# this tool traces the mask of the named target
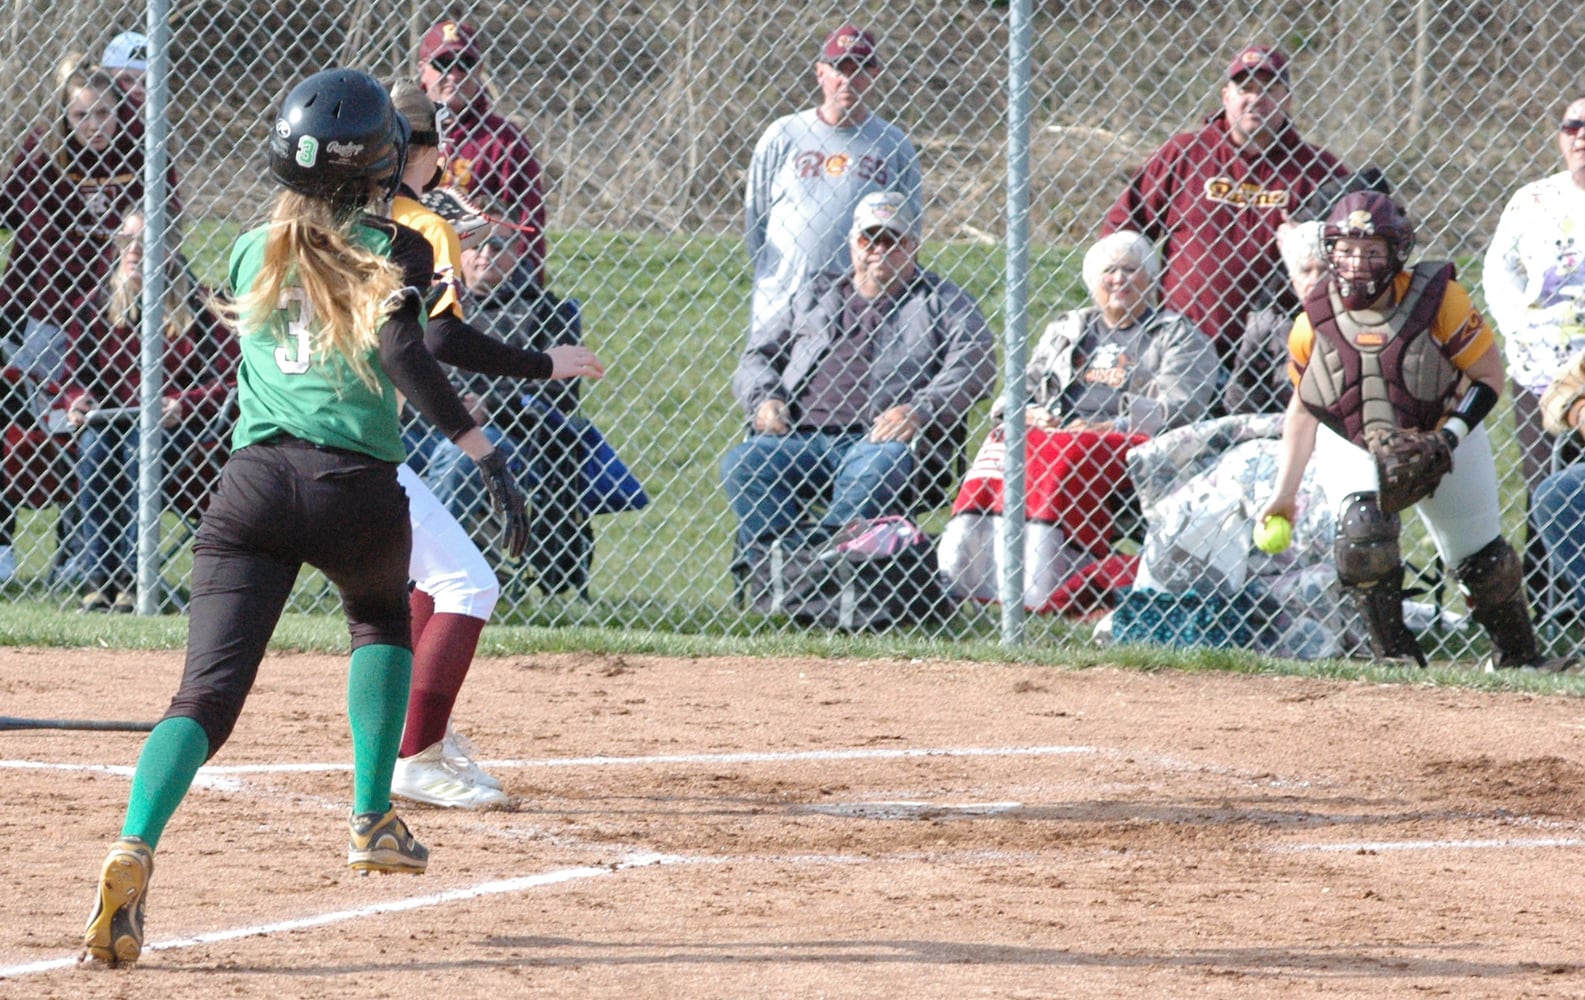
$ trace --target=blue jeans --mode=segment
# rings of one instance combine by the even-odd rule
[[[783,436],[759,434],[733,447],[722,460],[722,481],[731,507],[739,522],[738,539],[741,550],[764,545],[796,528],[815,505],[827,504],[820,525],[836,529],[855,519],[902,512],[897,510],[915,465],[909,445],[902,442],[873,443],[860,433],[838,435],[796,431]]]
[[[82,547],[82,560],[88,585],[97,589],[110,585],[130,590],[135,581],[135,551],[138,522],[137,495],[139,435],[136,425],[85,426],[78,435],[75,469],[79,486],[77,537]],[[164,466],[168,471],[194,443],[193,433],[181,427],[162,430]]]
[[[586,597],[593,550],[593,525],[579,508],[582,475],[577,440],[570,441],[529,428],[523,437],[511,435],[490,424],[481,430],[505,458],[514,479],[527,496],[530,521],[530,538],[522,560],[534,570],[534,583],[547,595],[571,592]],[[478,469],[460,448],[435,431],[408,436],[409,462],[451,514],[467,525],[469,514],[488,513],[491,509]]]
[[[1539,529],[1553,574],[1561,574],[1559,584],[1567,590],[1562,599],[1564,605],[1579,605],[1576,596],[1585,586],[1585,464],[1573,464],[1547,477],[1534,491],[1531,517]]]
[[[408,464],[418,472],[445,508],[461,521],[471,512],[490,509],[483,483],[471,459],[456,445],[437,432],[430,430],[418,442],[410,441]],[[520,485],[526,490],[531,489],[532,472],[524,467],[518,442],[493,425],[486,425],[480,429],[501,454]]]

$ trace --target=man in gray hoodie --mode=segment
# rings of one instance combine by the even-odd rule
[[[895,512],[916,474],[941,476],[951,467],[969,408],[989,395],[995,380],[994,338],[975,302],[954,283],[918,267],[919,216],[906,197],[899,192],[875,192],[861,198],[848,231],[853,267],[845,274],[817,276],[769,321],[755,328],[732,381],[734,393],[749,421],[753,435],[729,451],[722,463],[723,483],[739,523],[739,548],[749,552],[796,528],[815,504],[825,506],[820,524],[831,531],[855,519]]]

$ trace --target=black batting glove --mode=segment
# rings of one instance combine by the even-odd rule
[[[527,545],[529,536],[529,521],[524,495],[513,480],[499,451],[493,452],[475,461],[480,473],[492,507],[502,517],[505,545],[510,558],[520,558]]]

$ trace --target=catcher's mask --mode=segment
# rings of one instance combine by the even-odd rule
[[[1403,268],[1414,245],[1415,235],[1413,226],[1404,210],[1389,196],[1375,191],[1358,191],[1345,196],[1331,211],[1322,229],[1322,245],[1327,266],[1336,283],[1345,308],[1352,310],[1365,308],[1375,301]],[[1369,242],[1370,247],[1353,247],[1364,257],[1365,268],[1350,267],[1345,275],[1337,245],[1343,239]],[[1384,246],[1385,253],[1373,253],[1374,246]]]

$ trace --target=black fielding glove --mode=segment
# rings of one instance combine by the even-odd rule
[[[529,518],[526,508],[524,495],[513,480],[499,451],[494,451],[476,461],[492,507],[502,518],[506,549],[512,559],[521,557],[529,538]]]

